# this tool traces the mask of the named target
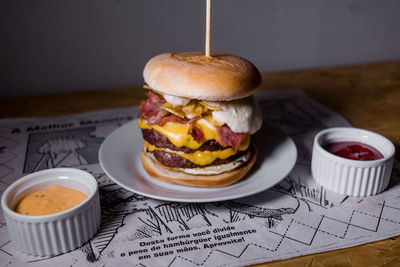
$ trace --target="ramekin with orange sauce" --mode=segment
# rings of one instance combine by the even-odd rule
[[[9,235],[12,241],[17,248],[25,253],[37,256],[52,256],[67,252],[77,248],[94,236],[100,225],[101,216],[98,185],[96,179],[89,173],[78,169],[68,168],[56,168],[33,173],[19,179],[7,188],[2,197],[1,203]],[[46,201],[31,203],[19,214],[17,208],[21,201],[31,194],[36,200],[43,199],[47,193]],[[80,194],[81,199],[73,205],[69,205],[68,197],[73,197]],[[64,196],[64,200],[61,192],[70,191],[76,194]],[[56,194],[50,193],[55,187],[57,191]],[[51,194],[54,198],[49,198]]]

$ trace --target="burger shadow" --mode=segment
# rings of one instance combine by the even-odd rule
[[[275,127],[267,123],[263,123],[261,128],[256,134],[252,135],[252,143],[257,152],[257,158],[255,163],[249,172],[238,184],[246,182],[249,179],[258,171],[268,158],[270,158],[277,154],[284,144],[288,142],[289,138],[287,134]],[[247,203],[249,201],[254,204],[257,203],[263,203],[266,201],[273,202],[274,200],[282,197],[281,194],[276,193],[272,192],[266,195],[264,189],[263,191],[251,196],[243,197],[238,201],[243,201]],[[296,210],[298,206],[296,201],[296,203]]]
[[[287,142],[289,137],[284,133],[280,130],[273,126],[265,123],[263,123],[261,129],[257,133],[252,136],[253,140],[253,144],[256,149],[257,153],[257,158],[256,162],[250,171],[245,179],[247,179],[261,167],[265,160],[275,154],[281,147],[283,143]]]

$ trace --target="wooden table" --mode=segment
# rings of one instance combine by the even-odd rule
[[[283,90],[297,88],[304,90],[311,97],[345,117],[356,127],[372,130],[389,138],[396,146],[397,151],[396,157],[399,161],[400,133],[400,61],[359,65],[277,73],[263,74],[262,90]],[[54,116],[98,110],[137,105],[143,96],[143,89],[139,87],[131,87],[63,94],[49,95],[0,100],[0,118],[21,117]],[[384,266],[400,266],[400,236],[386,240],[334,251],[295,258],[283,261],[257,265],[258,266],[314,266]]]

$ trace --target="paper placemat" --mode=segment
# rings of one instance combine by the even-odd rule
[[[279,128],[295,141],[298,151],[298,160],[292,172],[280,183],[267,191],[245,198],[213,203],[179,203],[154,200],[125,190],[110,181],[103,172],[98,163],[98,150],[104,138],[116,128],[138,116],[138,107],[108,110],[59,117],[0,120],[0,186],[1,194],[15,180],[28,173],[54,167],[73,167],[88,171],[95,176],[100,187],[102,211],[102,226],[94,238],[76,250],[59,256],[47,258],[26,255],[16,250],[8,236],[4,218],[0,214],[0,261],[2,265],[11,266],[31,265],[36,266],[80,266],[92,263],[105,266],[239,266],[277,260],[319,252],[343,248],[383,239],[400,234],[400,179],[399,164],[395,163],[389,188],[383,193],[373,197],[357,198],[340,195],[326,190],[313,181],[310,172],[311,151],[314,134],[326,127],[351,126],[345,119],[314,101],[301,91],[293,90],[281,92],[261,92],[256,96],[263,111],[264,121]]]

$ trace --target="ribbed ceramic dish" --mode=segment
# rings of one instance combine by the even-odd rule
[[[385,190],[389,184],[395,151],[394,145],[386,138],[373,132],[357,128],[343,127],[338,128],[330,128],[322,131],[317,134],[314,140],[312,159],[312,166],[311,166],[313,178],[324,187],[332,191],[342,194],[361,197],[375,195]],[[353,160],[337,156],[325,150],[323,146],[329,143],[342,141],[354,141],[363,143],[371,146],[378,150],[384,157],[382,159],[366,161]]]
[[[36,256],[52,256],[67,252],[77,248],[94,236],[100,225],[101,214],[98,187],[95,178],[87,172],[78,169],[64,168],[56,168],[47,170],[36,172],[19,179],[10,186],[4,193],[1,200],[1,203],[9,235],[12,241],[17,248],[23,252]],[[57,213],[47,215],[33,216],[20,214],[13,211],[16,206],[22,198],[31,193],[54,185],[58,185],[78,190],[84,193],[89,197],[73,208]]]

